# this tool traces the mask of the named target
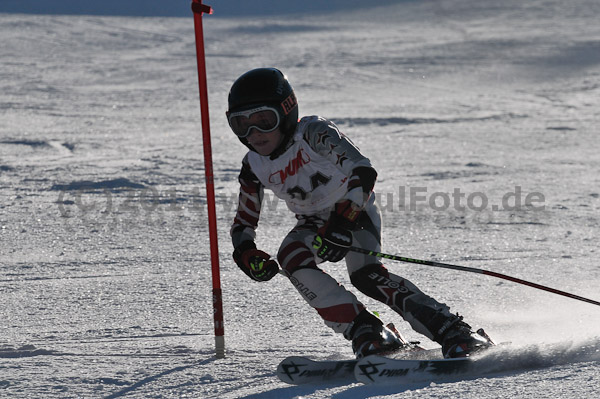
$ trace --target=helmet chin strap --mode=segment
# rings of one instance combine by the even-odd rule
[[[243,144],[250,150],[256,152],[256,151],[249,143],[247,139],[248,138],[244,138],[238,137],[238,138],[242,144]]]
[[[293,135],[293,131],[292,134],[282,134],[282,138],[281,142],[271,154],[269,155],[271,160],[273,160],[277,158],[287,150],[291,145],[293,141],[292,139]]]

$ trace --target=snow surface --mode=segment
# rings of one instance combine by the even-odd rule
[[[280,383],[274,372],[278,362],[288,355],[306,355],[319,359],[351,357],[350,343],[329,330],[281,276],[263,285],[249,281],[231,261],[228,228],[234,214],[238,172],[245,149],[229,132],[224,116],[228,89],[238,75],[257,66],[278,66],[294,83],[302,115],[317,114],[332,118],[374,162],[380,176],[377,187],[384,213],[383,247],[386,252],[492,270],[600,300],[597,240],[600,234],[600,144],[597,138],[600,90],[600,4],[596,0],[456,1],[401,1],[384,7],[259,17],[204,17],[223,285],[227,357],[218,361],[214,355],[210,267],[194,39],[192,17],[158,18],[0,14],[0,299],[0,397],[19,398],[445,398],[597,398],[600,394],[600,311],[599,307],[482,275],[389,262],[387,267],[408,278],[501,342],[512,342],[503,360],[511,366],[501,372],[475,374],[462,381],[428,381],[399,386],[328,385],[295,387]],[[258,234],[260,247],[274,254],[294,220],[281,202],[266,203]],[[393,321],[410,340],[421,340],[428,349],[438,347],[417,334],[390,309],[359,296],[386,321]],[[411,211],[408,194],[412,186],[441,202],[416,201]],[[518,209],[493,208],[519,189],[522,202]],[[328,264],[323,267],[345,285],[351,287],[342,264]],[[437,207],[458,188],[462,209]],[[490,203],[477,211],[483,193]]]

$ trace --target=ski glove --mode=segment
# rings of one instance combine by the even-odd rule
[[[329,223],[318,230],[313,242],[313,247],[317,250],[316,255],[324,261],[337,262],[344,258],[348,252],[352,242],[352,233],[346,229],[337,227]]]
[[[337,262],[344,258],[348,253],[353,240],[352,231],[355,227],[360,211],[348,200],[337,203],[328,220],[324,226],[317,230],[317,233],[312,243],[318,257],[324,261]]]
[[[254,280],[259,282],[271,280],[279,271],[279,266],[275,260],[271,259],[270,255],[260,250],[256,249],[254,243],[246,242],[240,245],[233,253],[233,257],[236,263],[244,273]]]

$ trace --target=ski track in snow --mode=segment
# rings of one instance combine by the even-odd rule
[[[422,381],[400,386],[326,385],[289,387],[278,380],[274,372],[279,361],[290,355],[336,360],[353,356],[348,342],[332,333],[281,277],[263,285],[249,281],[231,261],[228,230],[235,211],[238,173],[244,150],[230,132],[224,117],[227,93],[235,78],[250,68],[274,65],[283,70],[294,84],[302,115],[317,114],[333,119],[372,160],[379,173],[377,191],[384,218],[383,245],[384,252],[488,269],[598,300],[599,272],[597,242],[600,231],[599,141],[600,31],[596,20],[600,7],[595,0],[506,2],[448,0],[437,2],[401,2],[387,7],[280,16],[221,18],[216,15],[204,17],[227,353],[225,360],[214,358],[209,247],[192,18],[149,18],[0,14],[0,304],[0,398],[339,398],[597,398],[600,394],[600,310],[591,305],[492,278],[391,262],[386,265],[464,316],[468,323],[483,328],[498,342],[512,342],[497,355],[490,355],[481,370],[461,380]],[[268,196],[258,233],[258,245],[273,254],[293,222],[283,203]],[[456,188],[466,195],[460,204],[465,208],[469,194],[482,192],[490,203],[480,211],[428,203],[434,193],[452,194]],[[391,310],[360,296],[369,307],[396,324],[409,340],[419,340],[430,349],[438,346],[415,333]],[[323,267],[348,288],[351,284],[342,264]],[[529,193],[543,193],[543,211],[524,201]],[[426,200],[409,203],[410,187],[425,189]],[[523,201],[516,210],[502,207],[504,197],[514,201],[517,191]]]

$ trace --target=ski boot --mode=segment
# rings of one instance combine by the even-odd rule
[[[365,309],[355,319],[348,328],[344,334],[346,338],[352,340],[352,349],[357,359],[374,354],[387,354],[408,348],[413,348],[410,344],[402,338],[393,325],[384,326],[381,320]]]
[[[442,351],[444,358],[462,358],[470,356],[471,354],[485,349],[495,345],[495,344],[482,328],[473,333],[470,326],[461,320],[458,320],[445,335],[442,344]]]

